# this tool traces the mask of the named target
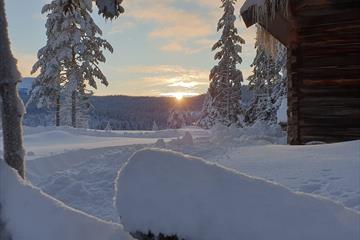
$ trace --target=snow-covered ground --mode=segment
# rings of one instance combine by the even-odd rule
[[[82,239],[91,240],[131,240],[132,238],[129,234],[125,232],[120,224],[106,222],[68,207],[61,202],[42,192],[39,189],[32,186],[27,182],[22,180],[15,171],[8,166],[0,158],[0,200],[2,208],[1,214],[2,220],[6,223],[6,227],[13,240],[27,240],[31,239],[44,240],[61,240],[65,239],[72,240],[78,240]]]
[[[275,240],[316,240],[320,239],[333,240],[343,239],[352,240],[357,240],[360,235],[360,215],[353,211],[326,199],[307,194],[292,192],[280,185],[272,183],[262,179],[251,177],[217,165],[209,163],[201,159],[166,150],[152,149],[146,149],[136,153],[121,170],[117,179],[117,191],[116,204],[126,231],[133,232],[139,231],[146,232],[150,229],[156,234],[177,235],[181,238],[187,239],[208,240],[230,239]]]
[[[110,132],[64,128],[25,128],[25,144],[27,152],[27,172],[29,180],[45,192],[73,208],[108,221],[121,222],[113,204],[114,191],[114,182],[119,170],[135,152],[147,147],[161,147],[199,157],[251,176],[258,177],[281,184],[293,191],[303,192],[321,196],[340,203],[353,210],[360,212],[360,141],[322,145],[294,146],[280,145],[285,142],[285,136],[278,130],[259,126],[254,129],[241,130],[231,129],[225,130],[221,129],[211,132],[195,128],[190,128],[178,130],[148,131],[114,131]],[[180,139],[187,132],[191,133],[194,142],[189,140],[189,135],[185,140]],[[164,144],[157,139],[164,138]]]

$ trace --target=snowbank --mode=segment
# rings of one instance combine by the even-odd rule
[[[124,232],[121,225],[105,222],[68,207],[61,202],[53,198],[19,178],[17,174],[5,164],[3,160],[0,160],[0,201],[2,205],[2,217],[6,225],[14,240],[82,240],[128,240],[132,239],[128,234]]]
[[[116,205],[123,224],[128,231],[141,231],[146,232],[151,229],[154,233],[177,234],[184,239],[211,240],[246,239],[259,240],[319,240],[360,239],[360,218],[359,214],[331,201],[305,194],[294,193],[283,187],[263,180],[250,177],[214,164],[207,163],[201,159],[187,156],[165,150],[143,150],[136,153],[122,169],[119,173],[117,181],[117,190]]]
[[[277,112],[277,122],[280,123],[287,123],[288,120],[287,115],[287,111],[288,107],[287,98],[283,98],[281,102],[280,106]]]
[[[233,126],[229,127],[218,125],[214,126],[211,130],[211,137],[210,141],[212,144],[225,146],[230,147],[230,146],[235,147],[251,145],[251,146],[256,145],[279,144],[286,144],[286,134],[279,125],[270,125],[265,122],[258,121],[253,125],[242,128],[238,128]]]

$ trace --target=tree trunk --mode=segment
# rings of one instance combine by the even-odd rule
[[[77,96],[76,91],[73,91],[72,96],[72,103],[71,108],[72,106],[71,113],[72,127],[76,128],[77,127],[76,120],[76,98]]]
[[[22,140],[22,119],[24,111],[23,103],[18,94],[16,85],[20,80],[21,76],[16,67],[16,61],[11,53],[10,42],[8,37],[7,24],[5,12],[4,0],[0,0],[0,92],[2,100],[2,104],[1,108],[2,114],[3,141],[4,149],[4,156],[5,160],[9,165],[17,170],[20,175],[24,178],[24,152]]]
[[[56,108],[55,112],[56,110],[55,116],[56,126],[59,127],[60,125],[60,95],[59,93],[56,99]]]

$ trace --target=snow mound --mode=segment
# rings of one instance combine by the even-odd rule
[[[220,125],[215,125],[211,130],[211,138],[210,140],[212,144],[227,146],[235,147],[251,145],[251,146],[256,145],[281,144],[286,144],[286,134],[279,125],[270,125],[265,122],[258,121],[251,126],[247,126],[243,128],[238,128],[234,126],[227,127]]]
[[[287,98],[283,98],[281,102],[280,106],[277,112],[277,122],[280,123],[287,123],[288,120],[287,115],[287,111],[288,107]]]
[[[164,140],[165,139],[158,139],[154,145],[156,148],[166,148],[166,144]]]
[[[194,144],[193,138],[190,132],[186,131],[188,132],[185,132],[185,135],[181,138],[180,142],[181,140],[182,145],[189,146],[193,146]]]
[[[185,239],[210,240],[246,239],[257,240],[318,240],[322,239],[331,240],[345,239],[350,240],[357,240],[360,236],[360,215],[357,213],[331,201],[306,194],[294,193],[284,187],[263,180],[250,177],[214,164],[208,163],[201,159],[163,150],[150,149],[137,152],[120,171],[117,180],[116,206],[125,229],[131,232],[139,231],[146,232],[150,230],[156,234],[163,233],[168,235],[175,234]]]
[[[69,208],[61,202],[53,198],[19,178],[15,171],[11,169],[5,164],[3,160],[0,160],[0,202],[2,206],[2,217],[6,225],[14,240],[27,240],[31,239],[42,240],[100,240],[128,240],[132,239],[129,234],[125,233],[121,225],[106,222],[85,214],[79,211]]]

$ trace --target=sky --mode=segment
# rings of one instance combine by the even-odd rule
[[[103,31],[103,37],[111,43],[114,49],[114,54],[106,54],[107,60],[105,64],[99,65],[109,82],[109,87],[100,86],[94,91],[96,95],[164,96],[189,96],[201,94],[206,92],[209,84],[208,76],[211,69],[216,63],[213,59],[214,54],[211,50],[212,45],[218,40],[221,34],[216,32],[217,22],[223,12],[220,7],[220,0],[124,0],[123,5],[126,12],[114,21],[105,20],[97,15],[95,6],[93,16],[95,21]],[[36,62],[37,51],[46,44],[45,26],[46,16],[41,14],[41,7],[51,0],[5,0],[13,52],[18,61],[18,67],[24,77],[30,77],[31,66]],[[245,79],[250,75],[252,70],[250,66],[255,56],[255,31],[254,27],[247,29],[239,16],[240,8],[245,0],[239,0],[236,7],[237,25],[240,36],[246,40],[242,53],[243,63],[238,67],[242,71]]]

